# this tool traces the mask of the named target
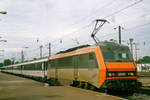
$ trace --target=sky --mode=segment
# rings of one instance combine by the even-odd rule
[[[138,58],[145,56],[150,56],[150,33],[149,35],[150,29],[150,0],[0,0],[0,11],[7,11],[8,13],[4,15],[0,13],[0,36],[0,40],[7,40],[6,44],[5,42],[0,42],[0,49],[5,51],[0,53],[0,61],[3,61],[3,59],[8,59],[15,58],[16,61],[20,61],[21,57],[21,51],[23,50],[26,61],[33,58],[40,58],[40,46],[43,45],[43,56],[48,56],[48,43],[51,43],[51,51],[53,55],[60,50],[64,50],[68,48],[84,44],[94,44],[94,43],[90,36],[93,30],[95,23],[95,19],[105,19],[109,21],[109,23],[105,23],[101,30],[96,34],[100,41],[103,41],[113,39],[118,41],[118,30],[113,29],[119,26],[122,26],[122,43],[128,46],[129,38],[133,38],[135,43],[137,43],[138,53]]]

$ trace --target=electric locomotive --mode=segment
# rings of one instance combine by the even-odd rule
[[[135,65],[131,54],[129,50],[128,46],[127,46],[112,42],[100,42],[99,45],[89,46],[90,45],[83,46],[80,48],[73,48],[65,51],[53,56],[49,57],[49,61],[47,73],[47,79],[51,81],[53,80],[57,80],[60,84],[65,85],[74,84],[74,82],[84,84],[88,83],[89,84],[98,88],[119,89],[123,89],[136,88],[137,80],[137,74]]]
[[[97,37],[96,39],[96,34],[100,29],[107,21],[108,20],[101,19],[97,19],[96,22],[94,29],[91,36],[94,40],[96,44],[92,46],[86,45],[81,46],[69,49],[65,51],[60,52],[57,54],[53,56],[49,57],[49,63],[47,73],[47,79],[51,81],[56,81],[64,85],[71,84],[83,85],[88,86],[88,83],[89,84],[98,88],[120,89],[125,89],[134,88],[134,90],[137,86],[137,73],[133,58],[128,47],[124,45],[113,42],[100,42]],[[101,24],[97,23],[101,22]]]

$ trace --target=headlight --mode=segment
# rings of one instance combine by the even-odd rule
[[[111,77],[115,76],[115,73],[108,73],[108,76]]]
[[[135,74],[131,72],[127,74],[129,75],[127,76],[133,76]]]
[[[122,77],[135,76],[137,74],[134,72],[108,72],[107,76],[110,77]]]
[[[111,72],[110,74],[109,72],[108,76],[112,76]]]

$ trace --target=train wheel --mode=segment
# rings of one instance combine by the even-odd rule
[[[77,87],[79,86],[79,82],[77,81],[73,81],[73,82],[72,86]]]
[[[49,79],[48,82],[51,86],[59,86],[60,85],[57,79],[51,78],[53,79]]]
[[[87,84],[87,89],[96,91],[98,89],[92,85],[88,83]]]
[[[85,88],[85,82],[80,82],[80,86],[81,88]]]
[[[77,87],[80,88],[81,88],[81,83],[80,81]]]
[[[89,83],[85,82],[85,87],[83,88],[88,89],[88,84]]]

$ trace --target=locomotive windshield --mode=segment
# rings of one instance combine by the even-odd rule
[[[105,61],[118,62],[128,62],[133,61],[129,48],[127,46],[119,45],[114,45],[110,44],[108,45],[109,44],[100,46],[102,51],[103,55]]]

